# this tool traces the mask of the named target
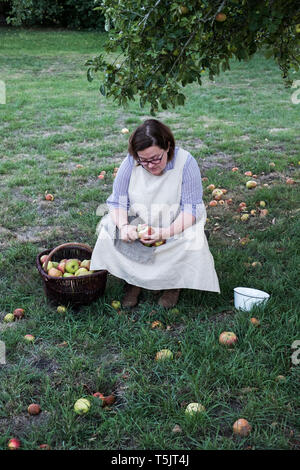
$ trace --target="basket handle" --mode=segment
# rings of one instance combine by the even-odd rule
[[[70,242],[68,243],[62,244],[55,248],[47,255],[47,259],[45,263],[45,271],[47,271],[48,263],[51,259],[54,254],[61,249],[62,249],[69,246],[76,246],[81,247],[86,249],[92,253],[92,248],[88,245],[80,243]]]

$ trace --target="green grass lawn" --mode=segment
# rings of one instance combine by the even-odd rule
[[[111,194],[114,167],[119,166],[127,152],[128,135],[120,133],[123,126],[131,131],[149,115],[149,107],[142,110],[133,102],[125,111],[99,93],[99,82],[87,83],[85,61],[101,52],[104,35],[89,32],[45,31],[1,28],[0,79],[6,83],[7,105],[0,105],[0,290],[0,339],[6,345],[6,364],[0,365],[0,449],[6,449],[10,437],[19,437],[23,449],[37,449],[40,444],[48,444],[54,449],[300,449],[299,366],[292,361],[292,343],[299,338],[299,167],[300,153],[299,116],[300,106],[291,102],[292,90],[285,88],[276,64],[260,55],[246,63],[232,62],[232,70],[217,76],[214,83],[206,79],[202,87],[188,85],[186,106],[159,113],[157,117],[172,128],[177,142],[198,160],[204,182],[204,200],[207,206],[212,197],[206,186],[210,184],[227,189],[224,199],[232,199],[232,203],[207,208],[207,228],[211,234],[209,242],[220,284],[221,294],[188,290],[182,290],[177,312],[158,307],[156,293],[144,290],[138,307],[129,312],[118,312],[111,307],[112,300],[122,300],[124,282],[109,275],[105,295],[92,304],[74,312],[70,306],[63,316],[46,300],[35,262],[38,253],[66,242],[76,241],[94,246],[99,218],[96,209]],[[235,310],[233,302],[233,288],[247,286],[267,291],[271,297],[267,304],[248,313]],[[238,418],[247,418],[253,429],[248,437],[235,437],[231,427]],[[218,338],[223,330],[236,332],[239,340],[234,348],[229,349],[219,345]],[[79,397],[89,398],[92,404],[89,413],[79,417],[72,408]],[[2,318],[17,307],[25,308],[25,319],[10,324],[4,323]],[[205,405],[205,412],[190,419],[185,414],[185,408],[191,401]],[[101,408],[100,400],[90,396],[96,392],[116,395],[115,404]],[[156,352],[164,348],[172,349],[173,361],[155,362]],[[256,174],[257,188],[246,189],[246,170]],[[27,407],[32,402],[39,403],[43,411],[37,416],[28,416]],[[244,223],[238,210],[241,202],[246,202],[248,212],[256,210]],[[25,344],[23,337],[29,333],[36,337],[34,344]],[[262,199],[266,202],[267,215],[263,217],[258,205]],[[151,329],[153,320],[162,321],[163,329]],[[250,321],[252,315],[260,320],[260,327],[254,327]],[[45,191],[54,194],[54,202],[45,201]],[[101,170],[108,172],[104,180],[97,179]],[[294,179],[295,184],[285,184],[288,177]],[[285,376],[285,381],[275,380],[279,374]],[[172,432],[175,425],[180,426],[180,432]],[[250,241],[242,246],[243,237]]]

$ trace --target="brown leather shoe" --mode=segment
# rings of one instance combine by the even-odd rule
[[[157,304],[166,308],[170,308],[176,305],[179,297],[180,289],[172,289],[168,290],[165,290],[163,294],[159,299]]]
[[[141,291],[140,287],[128,284],[127,284],[126,288],[126,292],[122,301],[122,307],[133,307],[137,305],[138,301],[138,297]]]

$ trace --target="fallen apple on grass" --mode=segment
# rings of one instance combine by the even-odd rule
[[[210,184],[209,187],[208,185],[206,189],[209,191],[213,191],[215,189],[215,185],[214,184]]]
[[[41,412],[41,408],[40,405],[39,405],[35,403],[28,405],[28,413],[31,415],[37,415]]]
[[[238,167],[234,167],[230,170],[233,172],[236,172],[240,169]]]
[[[11,450],[17,450],[21,447],[21,443],[19,439],[15,438],[13,438],[8,441],[8,449]]]
[[[226,346],[230,346],[234,345],[237,341],[238,339],[236,335],[232,332],[225,331],[221,333],[219,337],[219,343]]]
[[[9,313],[7,314],[6,314],[4,318],[4,322],[9,323],[14,322],[15,320],[14,314],[13,313]]]
[[[192,416],[197,415],[195,414],[201,413],[205,411],[205,407],[199,403],[195,402],[194,402],[192,403],[191,403],[186,407],[185,412],[187,415]]]
[[[257,327],[260,326],[260,322],[257,318],[253,317],[251,319],[250,317],[250,322],[255,326]]]
[[[25,312],[23,308],[16,308],[13,312],[13,314],[16,320],[19,320],[23,318],[25,314]]]
[[[57,312],[61,314],[67,313],[66,312],[67,310],[65,306],[58,306],[57,308]]]
[[[49,193],[45,195],[45,199],[48,201],[53,201],[54,200],[54,196],[51,194]]]
[[[169,359],[173,359],[173,352],[168,349],[163,349],[156,353],[155,360],[157,361]]]
[[[246,182],[246,187],[249,189],[255,188],[257,186],[257,182],[252,180]]]
[[[28,334],[24,336],[24,340],[29,343],[30,343],[34,342],[35,338],[33,335],[29,334]]]
[[[212,207],[214,207],[218,205],[218,204],[217,200],[213,200],[209,202],[209,206]]]
[[[77,400],[74,405],[74,410],[77,414],[82,415],[87,413],[90,409],[91,405],[90,401],[84,398],[81,398]]]
[[[250,215],[246,213],[241,216],[241,221],[243,221],[243,222],[248,220],[250,216]]]
[[[112,300],[111,306],[115,309],[117,310],[120,309],[121,305],[120,301],[118,301],[114,300],[113,302]]]
[[[238,435],[242,437],[245,437],[249,435],[251,431],[251,426],[247,420],[246,419],[240,418],[233,424],[233,430],[234,434]]]
[[[162,329],[164,327],[162,323],[163,322],[161,322],[157,320],[155,321],[153,321],[151,325],[152,330],[153,329],[157,328],[161,328]]]

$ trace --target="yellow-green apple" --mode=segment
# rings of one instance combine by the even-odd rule
[[[69,272],[67,273],[75,274],[76,270],[77,272],[79,268],[79,264],[77,259],[69,259],[66,263],[65,267],[65,271]]]
[[[270,162],[269,165],[270,168],[275,168],[275,166],[276,166],[274,162]]]
[[[54,268],[58,268],[59,264],[58,262],[53,261],[52,264]]]
[[[73,277],[75,275],[70,273],[66,272],[63,274],[64,279],[65,278],[69,277]]]
[[[225,21],[227,17],[225,13],[220,12],[220,13],[217,14],[215,18],[217,22],[223,22]]]
[[[16,450],[20,448],[21,444],[20,440],[16,438],[13,438],[8,441],[8,448],[11,450]]]
[[[246,187],[249,189],[255,188],[257,186],[257,182],[252,180],[246,182]]]
[[[188,415],[192,416],[198,413],[204,412],[205,411],[205,407],[199,403],[195,402],[188,404],[185,410],[185,413]]]
[[[80,276],[89,274],[89,273],[88,269],[80,267],[75,273],[75,276]]]
[[[16,308],[13,312],[13,314],[16,320],[20,319],[24,317],[25,312],[23,308]]]
[[[154,246],[157,247],[162,245],[166,243],[166,240],[162,240],[154,242]]]
[[[126,134],[130,132],[129,131],[127,128],[122,128],[121,132],[122,134]]]
[[[12,313],[7,313],[9,314],[5,315],[4,320],[4,322],[9,323],[14,321],[15,319],[14,314]]]
[[[173,353],[168,349],[162,349],[156,353],[155,359],[158,361],[160,360],[173,359]]]
[[[262,266],[261,262],[257,261],[253,262],[252,261],[251,266],[255,268],[257,267],[261,267]]]
[[[81,398],[75,402],[74,406],[74,410],[77,414],[81,415],[86,413],[90,410],[91,404],[88,399],[83,398]]]
[[[251,431],[251,426],[247,420],[242,418],[239,418],[233,425],[233,430],[234,434],[244,437],[248,436]]]
[[[86,260],[81,261],[80,267],[83,268],[87,268],[85,269],[90,270],[90,266],[91,260],[90,260],[84,259]]]
[[[57,307],[57,312],[60,313],[66,313],[67,310],[65,306],[61,306],[61,305]]]
[[[241,221],[247,221],[249,219],[250,215],[248,214],[243,214],[241,217]]]
[[[53,265],[52,261],[49,261],[47,265],[47,271],[49,271],[52,267],[53,269]],[[42,266],[45,271],[46,271],[46,262],[44,262]]]
[[[260,201],[259,203],[260,207],[264,207],[263,208],[266,206],[266,202],[264,201]]]
[[[33,335],[29,334],[28,334],[24,336],[25,341],[28,342],[32,342],[36,339],[35,338]]]
[[[63,275],[61,271],[53,267],[54,268],[52,268],[48,271],[48,275],[54,277],[62,277]]]
[[[225,345],[234,345],[237,341],[237,336],[232,332],[225,331],[220,334],[219,339],[220,344]]]
[[[33,403],[28,406],[28,413],[31,415],[37,415],[41,412],[41,408],[40,405]]]
[[[116,300],[112,301],[111,305],[114,309],[118,310],[121,306],[121,305],[120,301],[119,301]]]

